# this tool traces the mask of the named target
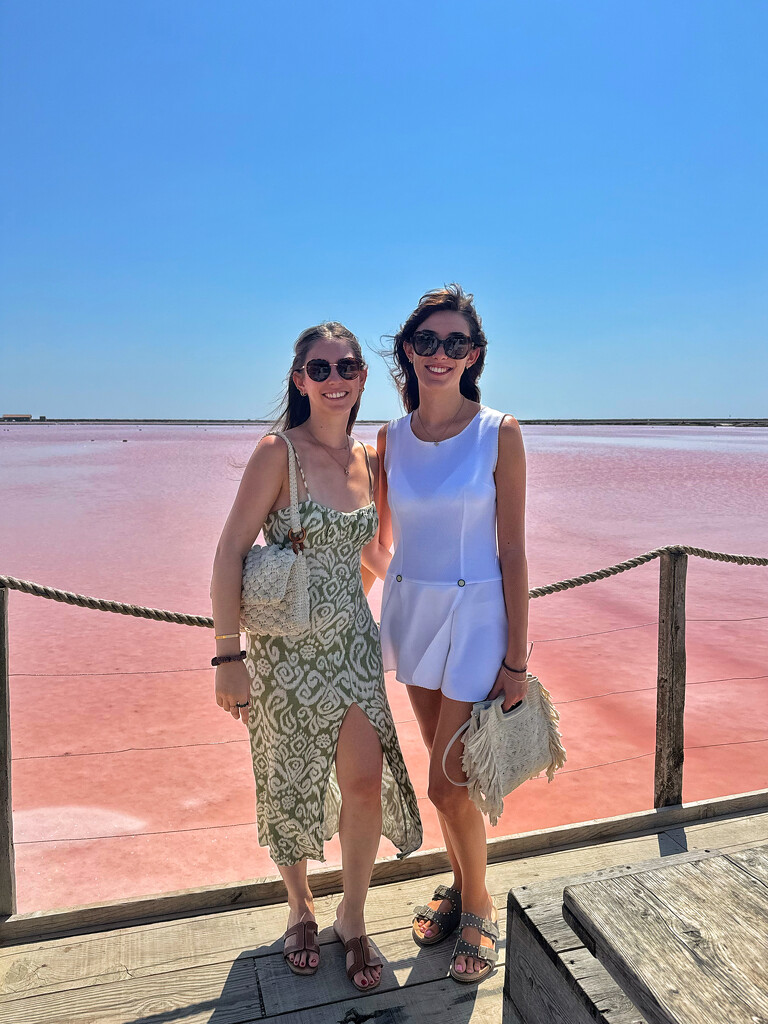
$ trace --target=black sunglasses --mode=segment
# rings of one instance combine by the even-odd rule
[[[311,359],[303,366],[298,368],[299,372],[305,369],[310,379],[316,382],[323,382],[329,378],[332,367],[336,367],[340,377],[345,380],[355,380],[362,371],[365,364],[360,360],[354,357],[347,357],[333,363],[323,359]]]
[[[411,343],[417,355],[424,357],[433,356],[442,344],[446,357],[454,359],[461,359],[467,356],[475,344],[472,340],[464,334],[459,332],[451,333],[446,339],[442,339],[432,330],[422,330],[414,333],[411,339]]]

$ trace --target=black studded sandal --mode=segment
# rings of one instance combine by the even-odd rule
[[[414,913],[412,934],[414,942],[423,947],[434,945],[442,941],[452,933],[458,925],[461,917],[461,892],[455,888],[442,885],[438,885],[432,898],[434,900],[445,900],[450,903],[452,909],[448,912],[436,910],[425,905],[414,907]],[[415,921],[419,918],[428,920],[439,926],[438,934],[426,938],[415,927]]]
[[[475,927],[485,936],[493,940],[493,947],[473,944],[465,940],[461,936],[457,939],[453,954],[449,973],[452,978],[461,983],[468,984],[475,984],[481,982],[492,972],[499,957],[498,949],[499,931],[497,923],[489,919],[484,919],[470,913],[462,913],[460,919],[459,926],[460,932],[465,927]],[[479,971],[475,971],[469,974],[465,972],[457,972],[455,968],[455,958],[459,955],[466,956],[485,961],[487,965]]]

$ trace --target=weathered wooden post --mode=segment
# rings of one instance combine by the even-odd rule
[[[12,812],[9,665],[8,616],[8,589],[0,586],[0,917],[16,913],[16,898]]]
[[[686,670],[685,625],[685,596],[687,565],[687,554],[666,550],[661,554],[658,636],[657,713],[654,801],[655,808],[682,803],[684,748],[684,721]]]

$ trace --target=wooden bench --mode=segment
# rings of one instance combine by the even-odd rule
[[[607,868],[589,873],[540,882],[511,889],[508,898],[507,921],[507,950],[503,999],[503,1024],[649,1024],[647,1020],[563,919],[563,894],[565,889],[580,884],[629,876],[664,865],[679,865],[715,857],[719,851],[700,850],[677,854],[636,864]]]
[[[568,923],[651,1024],[749,1024],[768,1020],[768,845],[729,854],[673,864],[663,860],[653,869],[569,886],[563,892],[563,914]]]

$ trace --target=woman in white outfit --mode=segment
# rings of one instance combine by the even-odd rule
[[[394,553],[384,584],[381,631],[385,667],[406,685],[424,742],[430,751],[429,798],[435,804],[454,875],[452,886],[440,886],[429,904],[416,908],[412,937],[419,945],[433,945],[460,928],[449,973],[459,982],[479,982],[491,972],[497,957],[497,914],[486,885],[486,839],[484,819],[468,797],[466,788],[454,786],[442,770],[443,753],[451,738],[470,715],[473,703],[503,693],[505,710],[521,700],[525,693],[528,589],[524,526],[525,494],[525,455],[519,426],[514,418],[481,405],[477,382],[483,367],[487,342],[471,296],[453,285],[427,293],[394,338],[394,376],[408,415],[381,428],[378,443],[382,471],[379,486],[380,538],[384,547],[394,542]],[[449,753],[446,772],[454,778],[462,778],[460,742]]]

